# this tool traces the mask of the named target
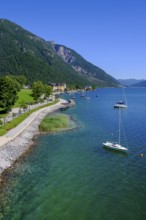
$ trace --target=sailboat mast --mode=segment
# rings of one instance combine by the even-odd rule
[[[119,107],[119,144],[120,146],[120,138],[121,128],[120,124],[121,126],[121,112],[120,111],[121,111]]]
[[[125,93],[125,90],[123,90],[124,92],[124,97],[126,106],[127,105],[127,101]]]

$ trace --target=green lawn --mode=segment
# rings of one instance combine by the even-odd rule
[[[27,104],[28,103],[34,103],[34,100],[32,96],[31,97],[32,91],[31,89],[23,89],[19,91],[18,94],[18,99],[15,104],[12,108],[20,107],[22,103],[22,102]],[[3,116],[7,116],[8,113],[4,114],[0,113],[0,118],[5,117]],[[0,107],[0,112],[2,110]]]
[[[26,103],[30,103],[34,102],[34,100],[32,96],[31,97],[32,91],[31,89],[23,89],[18,93],[18,97],[19,97],[14,106],[12,107],[14,108],[19,107],[21,105],[22,101]]]

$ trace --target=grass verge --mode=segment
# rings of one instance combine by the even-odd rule
[[[31,114],[36,111],[45,107],[47,107],[55,104],[59,102],[59,100],[55,100],[54,102],[46,104],[37,108],[31,110],[15,118],[11,121],[6,123],[4,127],[4,125],[0,127],[0,136],[4,135],[6,132],[15,127],[19,124]]]

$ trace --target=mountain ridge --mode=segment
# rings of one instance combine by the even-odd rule
[[[16,75],[25,75],[28,81],[28,82],[32,83],[33,81],[40,80],[44,82],[65,82],[70,85],[76,85],[83,86],[89,84],[93,84],[97,86],[118,86],[118,81],[114,78],[98,67],[86,61],[83,57],[73,50],[65,46],[52,43],[52,41],[46,41],[43,39],[24,29],[20,26],[6,19],[0,19],[0,48],[1,46],[0,55],[0,75],[5,75],[9,74]]]
[[[118,79],[118,80],[120,83],[121,84],[125,86],[126,86],[130,87],[140,83],[144,81],[143,79]]]
[[[130,86],[135,87],[146,87],[146,80],[143,80],[139,82],[132,85]]]
[[[77,52],[72,49],[69,48],[63,45],[61,45],[53,43],[54,48],[58,55],[63,58],[64,61],[72,66],[72,68],[80,74],[84,76],[89,78],[92,83],[92,81],[96,82],[95,81],[99,82],[99,83],[103,81],[103,77],[107,77],[107,79],[109,80],[109,84],[111,80],[117,82],[111,75],[109,79],[107,76],[108,74],[100,68],[94,65],[88,61],[84,59],[81,55],[77,54]],[[86,61],[86,63],[83,62]],[[92,68],[92,72],[91,70]]]

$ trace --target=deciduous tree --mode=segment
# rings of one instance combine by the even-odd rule
[[[8,76],[4,77],[0,77],[0,107],[6,112],[8,112],[14,104],[18,97],[17,98],[18,88],[19,87],[17,82],[10,77]]]
[[[32,85],[32,95],[35,101],[37,102],[39,98],[40,98],[43,93],[44,89],[43,83],[40,81],[36,81],[38,82],[34,82]]]
[[[45,98],[49,97],[52,93],[52,91],[53,91],[51,86],[45,85],[44,86],[44,92]]]

